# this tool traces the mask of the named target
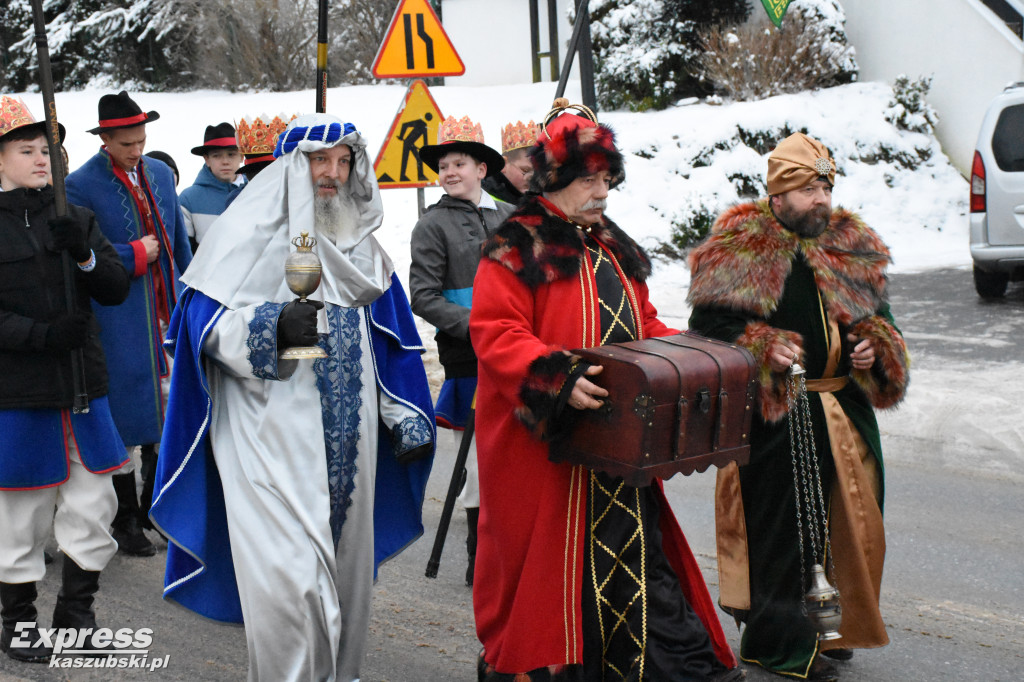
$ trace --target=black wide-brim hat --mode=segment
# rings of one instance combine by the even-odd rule
[[[105,95],[100,98],[98,106],[99,126],[87,131],[92,134],[97,134],[118,129],[136,127],[161,118],[156,111],[143,112],[136,102],[132,100],[126,91],[122,91],[116,95],[112,94]]]
[[[37,121],[21,98],[5,95],[1,95],[0,100],[0,141],[17,130],[31,131],[31,135],[41,134],[49,140],[49,120]],[[59,141],[63,143],[67,131],[62,124],[58,123]]]
[[[0,142],[9,134],[19,130],[35,130],[49,140],[49,124],[46,120],[22,125],[18,125],[11,129],[4,131],[0,127]],[[58,127],[60,143],[63,144],[66,134],[66,130],[62,123],[57,122]]]
[[[497,176],[505,166],[505,161],[501,154],[487,145],[478,142],[454,140],[435,145],[426,145],[421,148],[419,153],[420,157],[435,173],[439,172],[438,165],[440,158],[447,154],[454,152],[464,153],[487,165],[486,177]]]
[[[250,181],[260,172],[275,160],[273,155],[257,155],[257,157],[252,159],[247,158],[244,164],[235,171],[235,175],[243,175]]]
[[[204,144],[191,149],[191,154],[199,156],[203,156],[210,152],[227,149],[238,148],[235,128],[229,123],[223,122],[212,126],[207,126],[204,135]]]

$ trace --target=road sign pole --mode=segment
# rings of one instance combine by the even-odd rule
[[[320,113],[326,113],[327,67],[327,23],[328,13],[327,0],[320,0],[319,5],[318,25],[316,90],[317,94],[315,112]]]
[[[577,8],[577,13],[567,50],[566,59],[563,65],[560,79],[556,90],[555,99],[563,96],[571,70],[579,42],[581,33],[585,25],[589,26],[589,17],[588,8],[589,0],[579,0]]]
[[[424,188],[420,187],[417,188],[417,192],[418,218],[424,214],[425,210],[425,193]]]

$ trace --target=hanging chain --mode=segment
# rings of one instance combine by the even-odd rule
[[[803,469],[798,460],[798,448],[796,442],[796,435],[797,429],[794,423],[794,412],[798,398],[797,391],[797,381],[791,369],[787,387],[787,399],[789,408],[788,421],[794,480],[794,496],[799,546],[801,579],[801,591],[807,586],[804,538],[802,520],[801,489],[800,474]],[[809,525],[812,520],[808,519]]]
[[[794,477],[794,493],[800,554],[801,584],[806,588],[807,584],[803,521],[806,517],[811,556],[815,564],[825,565],[826,551],[829,535],[827,509],[823,492],[805,380],[805,370],[798,364],[794,363],[790,370],[787,383],[788,422]]]

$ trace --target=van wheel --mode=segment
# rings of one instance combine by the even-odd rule
[[[973,271],[975,288],[979,296],[985,299],[991,299],[1003,297],[1007,289],[1009,278],[1008,273],[994,272],[988,272],[974,265]]]

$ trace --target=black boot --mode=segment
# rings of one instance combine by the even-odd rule
[[[94,596],[98,589],[100,571],[88,571],[82,568],[66,554],[63,558],[62,582],[54,609],[52,624],[52,628],[92,628],[94,632],[97,628],[93,607]]]
[[[0,650],[4,651],[13,660],[24,662],[36,662],[41,663],[49,661],[52,654],[52,648],[41,645],[37,623],[37,611],[34,604],[37,594],[35,581],[27,583],[0,583],[0,597],[2,624],[2,635],[0,635]],[[11,646],[16,638],[30,641],[28,646]],[[18,632],[17,628],[19,623],[31,623],[32,627]]]
[[[135,473],[131,472],[123,474],[116,474],[112,476],[113,483],[118,501],[118,508],[111,527],[111,534],[119,546],[118,551],[129,555],[146,557],[155,555],[156,547],[148,540],[139,524],[139,503],[136,493]]]
[[[98,589],[100,571],[88,571],[82,568],[65,554],[63,559],[62,582],[54,609],[52,623],[53,628],[91,629],[91,634],[84,640],[78,639],[80,647],[99,653],[92,655],[102,655],[102,651],[111,648],[109,644],[105,646],[97,646],[90,640],[98,629],[93,608],[94,596]]]
[[[139,499],[139,523],[142,528],[149,529],[154,529],[148,515],[151,506],[154,491],[157,462],[157,453],[155,444],[141,445],[141,466],[142,488]]]
[[[466,507],[468,532],[466,541],[468,556],[468,564],[466,574],[466,586],[473,586],[475,569],[475,560],[477,545],[477,528],[479,513],[479,507]]]

